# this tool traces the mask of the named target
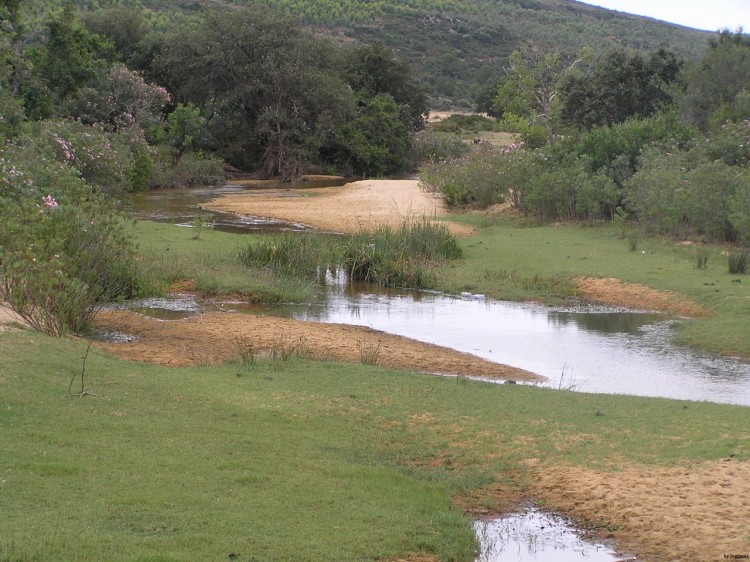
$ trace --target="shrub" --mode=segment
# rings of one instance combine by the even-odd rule
[[[437,135],[429,129],[417,133],[413,138],[410,156],[412,169],[416,169],[420,166],[426,163],[436,163],[460,157],[469,152],[469,147],[461,138],[455,135]]]
[[[156,154],[156,159],[148,181],[148,186],[152,188],[159,187],[164,187],[168,188],[223,184],[225,180],[223,162],[220,158],[207,155],[198,152],[188,153],[179,156],[175,148],[161,146]]]
[[[84,331],[98,304],[110,300],[135,296],[144,291],[145,279],[134,264],[134,248],[124,233],[122,222],[114,212],[112,204],[83,181],[72,166],[47,157],[43,149],[48,148],[37,143],[29,142],[0,149],[0,166],[3,172],[0,184],[0,278],[0,299],[8,302],[13,310],[37,329],[53,335]]]
[[[517,145],[511,145],[512,148],[498,150],[480,145],[479,149],[471,152],[466,156],[448,161],[427,165],[420,172],[420,177],[423,187],[429,191],[440,193],[448,207],[471,205],[483,208],[505,201],[510,189],[507,178],[503,173],[506,163],[506,156],[515,151]]]

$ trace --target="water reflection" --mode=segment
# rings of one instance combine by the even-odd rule
[[[570,562],[584,560],[595,562],[623,562],[636,559],[632,557],[623,557],[606,545],[583,540],[564,518],[530,508],[527,512],[489,520],[474,521],[474,529],[480,544],[480,552],[475,562],[523,562],[527,561]]]
[[[540,305],[451,297],[434,293],[376,289],[360,285],[339,284],[331,287],[317,302],[262,309],[265,314],[329,323],[357,324],[470,353],[497,362],[519,367],[548,377],[550,386],[568,388],[589,392],[643,395],[750,405],[750,365],[730,358],[711,356],[673,345],[671,341],[677,320],[651,313],[617,312],[601,307],[560,308],[552,309]]]
[[[272,193],[276,196],[297,196],[296,191],[300,189],[344,185],[348,180],[341,178],[324,178],[304,181],[296,184],[284,184],[274,181],[259,181],[240,185],[231,183],[224,186],[208,186],[192,188],[159,189],[133,193],[123,204],[123,209],[139,219],[188,226],[197,215],[207,216],[213,229],[226,232],[239,233],[249,233],[283,231],[296,231],[311,230],[308,226],[297,223],[202,209],[201,205],[220,196],[241,193],[256,193],[260,196]]]

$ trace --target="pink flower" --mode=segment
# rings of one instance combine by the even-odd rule
[[[43,196],[43,200],[45,207],[50,208],[57,207],[58,205],[57,201],[55,200],[53,196],[49,195],[48,195],[44,197]]]

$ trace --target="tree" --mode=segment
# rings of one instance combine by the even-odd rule
[[[494,112],[507,121],[519,123],[527,127],[539,126],[543,127],[550,142],[554,140],[558,125],[556,121],[556,106],[562,80],[582,62],[587,61],[591,55],[590,50],[585,50],[571,62],[566,62],[558,52],[541,52],[524,49],[514,51],[510,57],[508,66],[504,69],[506,77],[499,87],[493,105]]]
[[[561,88],[561,117],[566,124],[587,129],[596,126],[610,125],[623,122],[632,117],[639,118],[649,117],[673,103],[672,88],[679,80],[682,63],[677,60],[674,54],[663,50],[656,51],[646,58],[639,54],[628,55],[625,51],[620,50],[611,52],[592,66],[589,72],[570,73]]]
[[[336,50],[326,41],[304,32],[296,23],[273,12],[256,6],[251,9],[238,9],[229,17],[226,12],[211,12],[196,27],[182,28],[168,37],[154,62],[155,71],[165,79],[177,102],[194,104],[203,109],[214,147],[229,161],[242,167],[258,167],[264,176],[280,175],[284,180],[293,180],[301,173],[303,162],[317,151],[323,138],[333,133],[336,124],[353,112],[353,96],[334,70],[331,56]]]
[[[686,118],[703,129],[707,128],[712,122],[719,124],[727,120],[739,121],[750,117],[750,45],[750,37],[739,30],[736,34],[726,30],[721,32],[718,38],[711,40],[701,64],[689,77],[687,92],[682,105]]]

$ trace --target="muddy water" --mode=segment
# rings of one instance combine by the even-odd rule
[[[593,562],[623,562],[637,559],[619,554],[610,547],[604,544],[587,541],[563,518],[534,509],[530,509],[524,512],[495,519],[474,521],[474,529],[480,544],[480,552],[475,562],[524,562],[528,561],[563,562],[576,562],[582,560]]]

